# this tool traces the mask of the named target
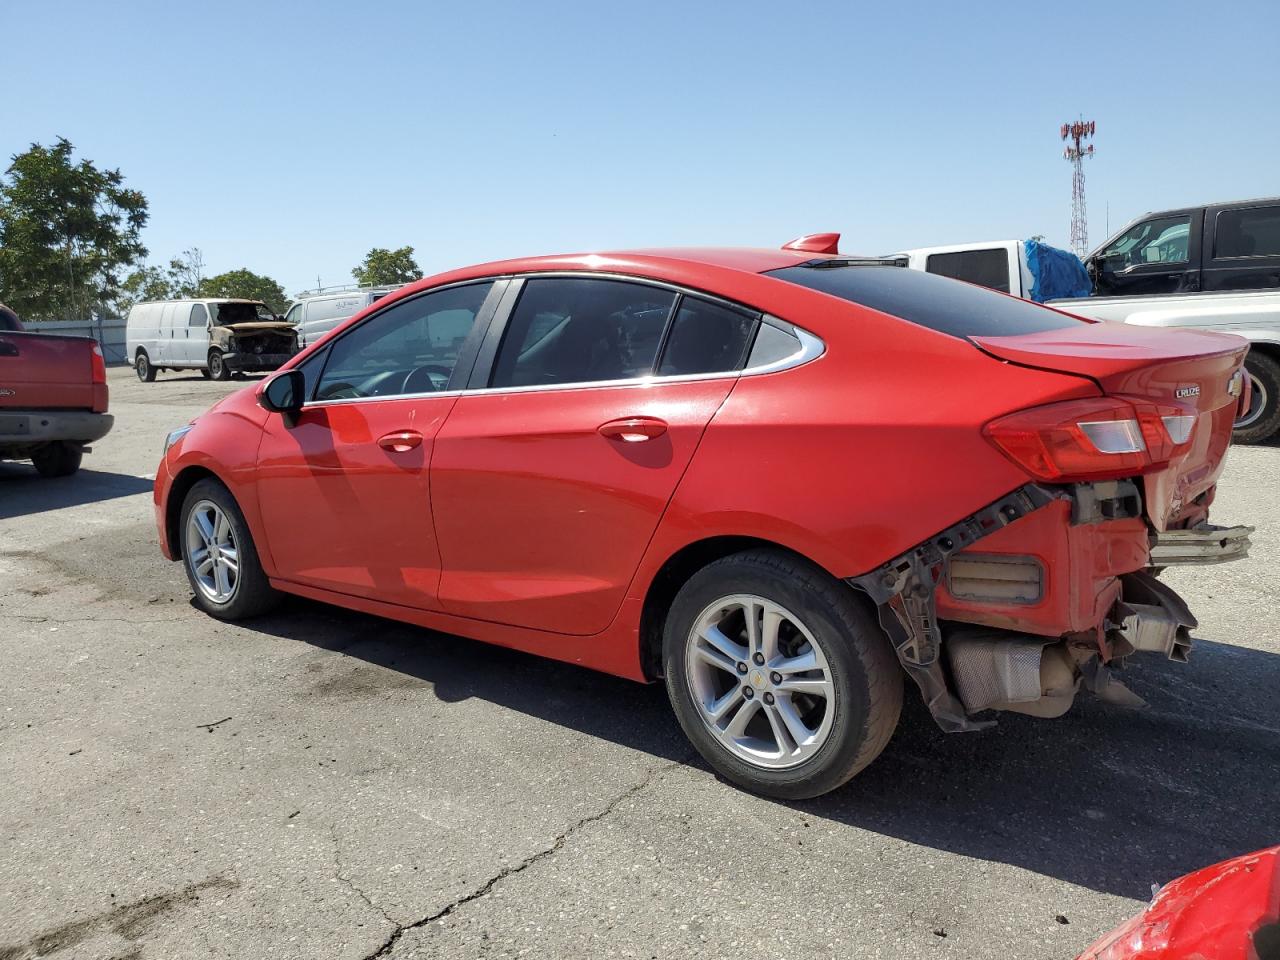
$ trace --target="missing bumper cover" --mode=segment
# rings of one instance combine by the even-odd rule
[[[993,723],[970,720],[963,706],[948,686],[940,661],[941,638],[936,617],[934,592],[945,561],[953,554],[970,547],[975,542],[1065,495],[1030,483],[956,523],[870,573],[848,581],[866,593],[877,606],[880,623],[890,637],[902,666],[917,684],[936,722],[946,732],[972,731],[989,727]]]

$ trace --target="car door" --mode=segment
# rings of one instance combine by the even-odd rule
[[[309,399],[292,424],[275,414],[266,422],[258,455],[258,496],[268,547],[279,577],[297,583],[408,606],[435,609],[440,563],[432,519],[428,470],[436,434],[457,398],[451,378],[466,379],[477,344],[468,339],[491,314],[502,283],[487,281],[436,289],[392,304],[343,334],[303,365]]]
[[[459,399],[436,438],[431,473],[432,498],[443,567],[440,586],[441,607],[455,615],[568,634],[587,635],[606,629],[619,608],[645,548],[708,423],[734,384],[758,320],[754,314],[655,284],[572,275],[513,280],[514,307],[490,328],[470,391]]]
[[[1203,290],[1209,291],[1256,290],[1275,290],[1280,287],[1280,204],[1272,203],[1211,210],[1206,215],[1206,240],[1212,235],[1212,251],[1207,250],[1203,274]]]
[[[201,366],[207,362],[209,314],[204,303],[193,303],[184,318],[180,311],[174,323],[184,322],[186,337],[181,343],[176,343],[182,363],[193,366]]]
[[[1166,214],[1139,222],[1120,235],[1093,259],[1096,264],[1095,288],[1099,296],[1155,295],[1198,291],[1200,287],[1200,239],[1203,217],[1200,210],[1188,213]]]

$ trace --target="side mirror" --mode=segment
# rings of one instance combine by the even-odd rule
[[[279,374],[269,381],[259,394],[259,404],[266,410],[282,414],[291,419],[300,412],[304,402],[305,380],[302,371],[295,369],[290,369]]]

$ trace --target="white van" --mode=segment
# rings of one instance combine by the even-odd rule
[[[381,298],[398,289],[400,285],[350,287],[332,291],[301,295],[291,304],[284,319],[295,326],[298,334],[298,344],[300,349],[312,343],[343,320],[361,311]]]
[[[250,300],[219,298],[140,303],[130,309],[126,324],[127,353],[140,380],[153,383],[158,370],[197,369],[207,378],[226,380],[234,372],[275,370],[297,352],[296,333],[289,324],[278,319],[263,302]]]

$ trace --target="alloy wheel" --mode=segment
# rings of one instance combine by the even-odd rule
[[[235,534],[227,514],[215,502],[205,499],[194,504],[189,514],[186,529],[186,548],[187,560],[197,586],[205,597],[215,603],[224,604],[230,601],[235,593],[239,575],[239,551]]]
[[[1235,421],[1234,429],[1242,429],[1252,426],[1262,415],[1268,404],[1269,396],[1265,386],[1258,377],[1248,374],[1251,386],[1250,404],[1248,409],[1240,418]]]
[[[773,601],[753,594],[728,595],[707,607],[695,621],[686,645],[686,671],[693,700],[707,728],[731,754],[754,766],[771,769],[785,769],[803,763],[821,748],[831,732],[835,708],[835,690],[830,665],[814,635],[795,615]]]

